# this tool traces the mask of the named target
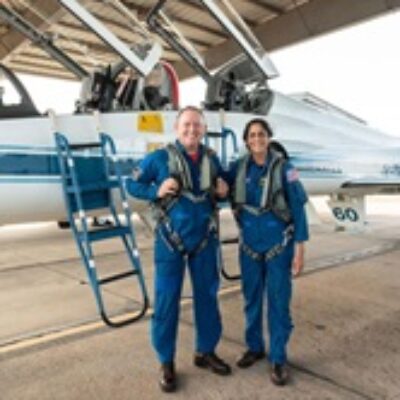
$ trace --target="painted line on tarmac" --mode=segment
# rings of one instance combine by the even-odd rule
[[[91,322],[67,328],[63,327],[55,331],[42,333],[32,337],[26,338],[22,338],[0,345],[0,355],[2,355],[16,351],[23,350],[33,347],[69,337],[75,336],[105,328],[107,328],[103,321],[99,320]],[[230,294],[240,291],[240,285],[235,285],[224,288],[219,291],[219,297],[223,297]],[[115,317],[116,322],[133,316],[136,313],[124,313]],[[180,303],[182,307],[192,304],[192,298],[185,298]],[[146,319],[150,317],[154,314],[154,308],[149,308],[143,318]]]
[[[73,256],[73,257],[51,260],[46,261],[23,264],[12,266],[7,266],[0,270],[0,274],[26,270],[30,269],[39,268],[54,267],[70,263],[77,263],[80,265],[82,261],[82,258],[78,256]],[[97,254],[98,257],[111,258],[120,255],[126,254],[124,250],[120,251],[115,251]],[[142,253],[152,250],[151,247],[144,247],[139,249],[141,254]],[[54,272],[56,271],[51,268],[48,268]]]
[[[15,351],[22,350],[42,344],[72,336],[90,332],[106,327],[102,320],[95,320],[97,321],[80,324],[76,326],[66,328],[64,326],[53,331],[41,333],[34,336],[15,339],[0,345],[0,355]],[[389,244],[379,245],[367,248],[360,251],[352,252],[322,260],[317,260],[296,279],[304,277],[314,273],[322,272],[327,269],[334,268],[346,264],[382,254],[395,250],[400,247],[400,240]],[[223,297],[231,293],[240,292],[241,289],[239,284],[223,288],[219,292],[219,297]],[[115,316],[116,320],[132,317],[135,313],[126,313]],[[185,306],[192,303],[192,298],[185,298],[181,300],[181,306]],[[152,316],[154,312],[154,308],[149,308],[143,318],[148,318]]]

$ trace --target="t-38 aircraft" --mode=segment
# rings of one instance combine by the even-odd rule
[[[160,0],[147,16],[146,22],[140,21],[116,0],[109,2],[131,21],[141,41],[130,47],[126,45],[76,0],[58,0],[62,5],[108,45],[121,57],[122,61],[103,70],[90,73],[55,46],[45,35],[32,26],[10,6],[0,4],[0,17],[38,44],[82,80],[82,94],[75,113],[70,115],[39,114],[26,91],[15,75],[5,67],[1,65],[0,133],[0,224],[5,224],[51,220],[64,221],[66,215],[55,143],[55,132],[62,132],[72,143],[97,142],[99,132],[105,132],[112,137],[117,149],[117,156],[124,166],[124,174],[130,174],[136,163],[150,151],[174,139],[173,126],[179,103],[179,81],[171,65],[162,61],[162,48],[157,37],[169,44],[206,82],[208,87],[204,104],[209,133],[207,140],[221,155],[225,165],[240,153],[240,137],[245,123],[255,117],[263,117],[271,124],[277,140],[286,148],[310,195],[330,195],[332,212],[339,224],[362,224],[365,218],[364,195],[369,194],[400,192],[400,140],[371,128],[362,120],[311,94],[292,96],[284,95],[270,89],[267,82],[279,74],[267,54],[244,21],[227,0],[204,0],[198,1],[224,28],[242,49],[242,54],[230,60],[212,72],[207,68],[201,56],[168,17],[165,7],[167,0]],[[86,149],[81,156],[88,168],[94,167],[90,162],[99,157],[95,150]],[[15,91],[21,100],[18,104],[6,101],[8,91]],[[134,209],[140,211],[139,205],[134,204]]]

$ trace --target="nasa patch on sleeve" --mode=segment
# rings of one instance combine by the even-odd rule
[[[297,169],[296,168],[292,168],[288,170],[286,174],[288,183],[289,182],[294,182],[299,180],[299,173]]]

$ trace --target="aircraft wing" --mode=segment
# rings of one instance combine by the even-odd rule
[[[400,176],[397,178],[364,178],[354,179],[347,181],[342,184],[342,189],[352,189],[360,191],[364,191],[370,193],[400,193]]]

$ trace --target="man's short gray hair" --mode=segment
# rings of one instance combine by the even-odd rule
[[[202,109],[199,108],[195,106],[189,105],[184,107],[179,110],[176,119],[177,122],[183,114],[187,111],[190,111],[195,112],[201,116],[203,120],[204,124],[206,124],[206,121],[205,116]]]

